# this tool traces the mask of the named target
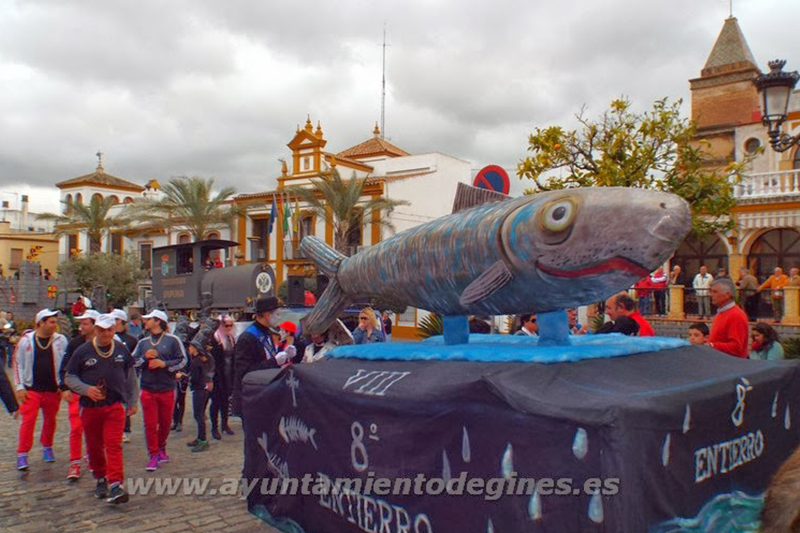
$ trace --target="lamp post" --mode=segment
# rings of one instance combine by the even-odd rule
[[[781,126],[787,118],[788,103],[792,92],[800,77],[797,71],[791,72],[783,72],[786,60],[775,60],[769,62],[770,72],[762,75],[753,80],[758,90],[763,125],[767,126],[771,145],[776,152],[784,152],[796,144],[800,143],[800,134],[793,137],[781,131]]]

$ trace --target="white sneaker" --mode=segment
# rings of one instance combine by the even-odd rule
[[[131,441],[131,437],[130,439],[129,433],[123,433],[122,440],[123,443],[130,443]]]

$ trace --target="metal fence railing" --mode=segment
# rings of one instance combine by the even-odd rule
[[[746,313],[751,320],[782,317],[784,313],[784,290],[773,291],[768,288],[762,291],[750,290],[737,292],[736,301]],[[635,295],[640,313],[646,316],[669,316],[674,303],[670,295],[672,288],[649,288],[642,290],[634,290],[633,295]],[[691,287],[683,287],[683,315],[688,318],[711,318],[716,311],[716,306],[711,302],[710,291]]]

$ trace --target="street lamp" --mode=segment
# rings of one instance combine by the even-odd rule
[[[768,129],[768,134],[770,138],[770,143],[775,151],[783,152],[800,142],[800,134],[793,137],[781,131],[782,124],[787,118],[788,103],[792,92],[800,77],[797,71],[791,72],[783,72],[786,60],[775,60],[769,62],[770,72],[762,75],[753,80],[759,92],[762,122]]]

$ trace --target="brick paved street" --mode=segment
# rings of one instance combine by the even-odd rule
[[[154,494],[132,496],[129,503],[116,506],[103,503],[93,497],[94,481],[86,469],[78,483],[70,484],[65,478],[68,467],[68,424],[66,404],[62,403],[58,418],[58,426],[54,448],[56,456],[56,463],[42,463],[39,441],[41,417],[37,423],[34,446],[30,454],[30,470],[22,475],[15,468],[18,425],[0,405],[0,533],[86,532],[157,533],[205,532],[228,533],[277,533],[247,511],[245,501],[238,496],[214,495],[185,495],[181,494],[158,496]],[[242,430],[238,419],[233,419],[231,426],[236,436],[224,436],[222,441],[211,440],[211,450],[192,454],[184,444],[195,436],[195,425],[191,412],[191,400],[187,393],[187,410],[182,433],[171,433],[168,449],[171,461],[154,473],[145,472],[146,457],[141,413],[136,414],[132,427],[132,442],[124,445],[126,477],[206,477],[211,479],[209,487],[220,486],[225,478],[239,478],[242,464]]]

